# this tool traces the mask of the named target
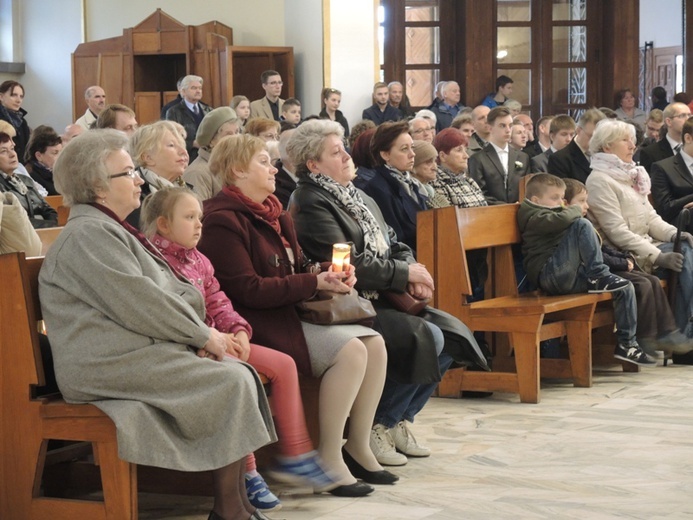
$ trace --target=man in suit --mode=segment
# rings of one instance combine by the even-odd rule
[[[683,145],[679,152],[673,156],[659,161],[652,164],[651,178],[652,182],[652,194],[655,207],[662,218],[673,225],[677,225],[677,220],[681,210],[685,208],[689,209],[693,208],[693,118],[689,118],[684,124],[682,130],[682,139]],[[693,228],[693,221],[688,227],[689,233]]]
[[[481,189],[489,205],[518,202],[520,178],[529,172],[529,157],[524,152],[516,150],[509,146],[513,119],[509,109],[503,106],[499,106],[490,110],[487,117],[487,121],[490,126],[489,142],[482,150],[474,154],[468,161],[468,168],[470,176],[475,180]]]
[[[681,134],[683,126],[686,121],[691,115],[690,108],[685,104],[676,102],[667,106],[663,111],[664,121],[667,131],[665,137],[654,143],[640,150],[640,164],[651,174],[652,165],[656,162],[673,156],[680,149],[682,142]]]
[[[180,102],[169,109],[166,114],[166,119],[180,124],[185,128],[186,134],[186,148],[191,162],[197,157],[199,147],[195,139],[198,128],[204,116],[213,109],[201,101],[203,80],[200,76],[192,75],[188,75],[183,78],[180,91],[182,98]]]
[[[467,148],[467,152],[470,157],[484,148],[488,143],[489,135],[491,130],[487,120],[488,115],[490,111],[489,107],[483,105],[479,105],[472,110],[472,123],[475,131],[469,141],[469,145]]]
[[[548,163],[550,156],[568,146],[575,136],[576,123],[568,114],[563,114],[552,118],[549,132],[551,144],[549,149],[542,153],[531,157],[530,162],[532,173],[545,172],[549,172],[548,167]]]
[[[599,109],[593,108],[585,111],[579,119],[577,124],[575,137],[565,148],[551,155],[548,161],[548,172],[557,176],[564,178],[572,178],[584,183],[591,172],[590,161],[587,155],[591,138],[595,128],[598,122],[606,117]]]
[[[530,158],[545,152],[550,148],[550,126],[553,116],[544,116],[539,119],[536,125],[533,140],[529,141],[523,151],[528,154]],[[521,117],[519,115],[515,117]]]
[[[249,119],[260,117],[280,121],[281,112],[284,100],[280,98],[283,85],[283,81],[279,72],[272,70],[266,70],[261,75],[261,82],[266,94],[263,98],[251,102]]]
[[[387,121],[397,121],[401,119],[401,112],[389,104],[389,89],[387,84],[383,82],[378,82],[374,84],[372,96],[373,105],[363,110],[362,119],[373,121],[377,126]]]

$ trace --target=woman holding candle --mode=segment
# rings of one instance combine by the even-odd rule
[[[298,245],[292,220],[274,195],[276,169],[271,164],[266,145],[262,139],[246,134],[224,138],[214,147],[209,164],[211,171],[223,178],[225,186],[219,194],[204,202],[203,233],[199,248],[212,262],[222,289],[231,299],[236,310],[248,321],[255,331],[254,341],[293,356],[300,374],[322,378],[319,396],[320,441],[318,451],[324,465],[340,486],[329,491],[338,496],[364,496],[374,491],[371,486],[357,481],[356,477],[373,484],[392,484],[399,478],[383,469],[369,448],[369,433],[385,378],[386,354],[382,337],[371,329],[358,325],[323,326],[302,322],[298,317],[296,304],[313,296],[317,290],[348,292],[356,281],[351,267],[344,273],[329,271],[318,272],[315,266],[308,263]],[[347,416],[350,420],[347,442],[342,450],[342,439]]]
[[[396,450],[411,456],[429,456],[430,450],[416,442],[408,426],[425,404],[445,371],[454,360],[488,369],[486,361],[468,328],[454,317],[429,307],[416,316],[398,310],[378,295],[383,292],[408,293],[417,298],[429,298],[433,292],[433,281],[425,266],[417,263],[409,247],[397,239],[391,228],[387,226],[376,203],[352,185],[353,173],[349,157],[342,144],[342,129],[337,123],[322,120],[304,122],[295,132],[288,144],[288,152],[294,162],[299,179],[298,186],[292,197],[290,208],[301,244],[312,257],[319,260],[327,260],[333,252],[333,244],[352,242],[351,259],[358,276],[356,287],[362,296],[371,299],[377,314],[375,327],[385,338],[389,362],[386,383],[376,414],[371,434],[371,448],[382,465],[403,465],[408,459]]]

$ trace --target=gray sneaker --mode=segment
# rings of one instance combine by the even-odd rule
[[[431,452],[430,448],[419,444],[409,429],[406,421],[400,421],[394,428],[390,430],[391,436],[394,441],[395,446],[398,451],[408,456],[417,457],[426,457],[430,456]]]
[[[384,466],[399,466],[404,465],[408,462],[407,457],[401,454],[396,452],[395,444],[388,428],[381,424],[377,424],[372,427],[370,438],[370,447],[378,462]]]

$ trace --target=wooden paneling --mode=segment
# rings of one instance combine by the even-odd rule
[[[161,92],[135,92],[135,110],[137,122],[142,125],[156,121],[160,119],[161,105]]]
[[[602,51],[603,57],[602,63],[609,66],[602,66],[599,71],[602,83],[601,93],[596,105],[612,107],[615,92],[623,88],[630,88],[637,92],[638,88],[639,70],[639,2],[635,0],[604,0],[600,5],[603,18],[603,29],[602,33],[603,45]]]

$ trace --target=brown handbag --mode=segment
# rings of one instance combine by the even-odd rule
[[[421,299],[416,298],[407,292],[381,291],[380,295],[386,299],[395,309],[412,315],[418,315],[427,306],[431,298]]]
[[[333,325],[358,323],[368,326],[373,324],[376,313],[370,301],[359,296],[357,291],[352,289],[349,293],[337,293],[330,291],[319,291],[315,296],[296,305],[299,316],[302,320],[319,325]]]

